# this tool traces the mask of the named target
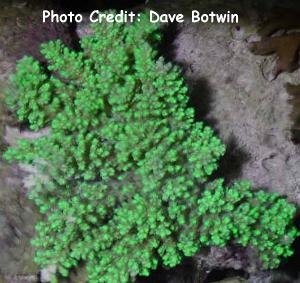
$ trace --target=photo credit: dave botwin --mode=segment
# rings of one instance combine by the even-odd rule
[[[192,10],[190,15],[186,15],[179,13],[160,13],[153,10],[149,10],[150,19],[149,17],[150,23],[174,23],[172,22],[183,23],[185,20],[185,16],[189,19],[194,23],[239,23],[239,18],[238,14],[229,11],[222,13],[216,13],[212,11],[208,13],[202,13],[197,10]],[[98,10],[94,10],[88,15],[90,23],[100,23],[104,22],[113,23],[115,22],[120,23],[131,23],[135,20],[140,21],[140,14],[132,11],[121,10],[116,13],[102,11]],[[83,14],[76,14],[72,12],[66,13],[57,13],[53,10],[43,10],[42,18],[44,23],[48,21],[55,23],[81,23],[83,20]]]

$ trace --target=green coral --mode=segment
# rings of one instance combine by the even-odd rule
[[[276,268],[280,263],[280,258],[289,256],[293,254],[290,246],[299,233],[296,229],[290,227],[291,220],[294,216],[296,211],[295,207],[287,203],[285,199],[274,193],[267,193],[261,190],[257,191],[252,191],[249,182],[243,181],[238,182],[229,188],[224,188],[222,180],[217,180],[209,185],[198,202],[199,209],[198,216],[202,221],[200,228],[201,233],[200,240],[201,244],[207,246],[225,246],[231,239],[235,239],[235,242],[243,246],[250,246],[255,247],[259,251],[264,268]]]
[[[160,264],[170,267],[179,264],[184,256],[191,256],[198,252],[202,246],[223,246],[232,242],[256,247],[266,268],[277,266],[281,257],[291,255],[290,246],[298,232],[291,225],[296,208],[277,195],[252,191],[248,183],[240,181],[229,188],[224,187],[221,179],[206,185],[210,175],[217,169],[219,159],[224,153],[224,146],[209,127],[194,121],[194,110],[187,107],[187,89],[179,69],[158,56],[155,46],[160,38],[157,25],[151,24],[144,15],[140,21],[130,25],[114,23],[93,26],[94,33],[81,40],[81,51],[70,50],[59,41],[42,44],[41,51],[48,63],[46,68],[32,58],[26,57],[17,64],[17,70],[12,80],[16,91],[9,96],[8,104],[20,120],[26,122],[33,131],[48,127],[50,134],[31,140],[20,140],[17,147],[9,149],[5,154],[6,159],[33,164],[39,168],[36,183],[30,195],[46,218],[36,225],[37,236],[32,243],[37,247],[36,260],[41,266],[56,265],[62,275],[67,276],[70,269],[84,261],[90,282],[128,283],[137,275],[147,275]]]

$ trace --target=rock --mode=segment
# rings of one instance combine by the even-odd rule
[[[26,191],[23,186],[23,172],[15,165],[11,166],[5,163],[0,156],[0,244],[1,248],[0,253],[0,272],[5,276],[0,282],[17,283],[27,283],[37,282],[38,267],[33,262],[34,249],[30,246],[30,240],[34,234],[34,224],[38,217],[38,214],[34,207],[27,198]],[[3,140],[4,133],[9,131],[3,126],[7,120],[6,112],[1,107],[0,114],[2,118],[0,122],[0,140],[2,144],[0,154],[2,155],[4,149],[3,145],[8,142]],[[14,137],[20,132],[14,128],[9,135],[11,143],[15,142]],[[0,104],[3,105],[3,99]]]
[[[211,282],[214,283],[244,283],[248,282],[244,279],[239,277],[233,277],[235,278],[230,278],[219,281]]]
[[[22,186],[21,172],[19,168],[15,166],[9,166],[0,160],[0,247],[0,273],[8,276],[21,275],[32,275],[38,273],[38,268],[33,261],[34,250],[29,243],[34,234],[34,224],[38,218],[37,212],[27,198],[26,193]]]
[[[77,27],[76,32],[79,38],[81,38],[85,36],[89,35],[93,33],[93,31],[90,26],[89,16],[88,14],[84,14],[82,23],[78,24]]]
[[[38,283],[38,276],[34,275],[22,276],[23,275],[17,276],[17,275],[15,276],[5,276],[3,283]],[[2,283],[2,281],[0,281],[0,283]]]
[[[260,269],[260,264],[257,260],[257,255],[254,250],[249,247],[245,248],[238,246],[229,246],[224,248],[214,247],[209,248],[211,249],[204,250],[199,254],[195,257],[197,261],[202,264],[199,266],[205,266],[208,272],[209,273],[216,268],[222,270],[242,270],[248,273],[253,273],[251,274],[257,273]]]
[[[60,281],[58,282],[65,283],[86,283],[88,282],[87,278],[87,274],[85,269],[83,265],[80,266],[74,270],[71,271],[68,279],[63,279]]]
[[[39,59],[43,59],[39,51],[40,44],[47,41],[59,38],[67,44],[71,46],[72,39],[68,25],[64,25],[59,23],[53,23],[49,22],[41,23],[42,10],[48,8],[59,10],[49,0],[41,2],[30,0],[25,6],[21,5],[14,5],[8,1],[0,2],[0,50],[4,51],[4,56],[10,58],[8,59],[14,61],[21,58],[25,55],[31,55]]]
[[[40,279],[41,283],[47,283],[51,282],[52,277],[55,275],[57,269],[56,266],[49,266],[49,267],[42,269],[40,273]]]

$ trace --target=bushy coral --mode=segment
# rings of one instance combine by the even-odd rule
[[[267,193],[261,190],[257,191],[252,190],[249,182],[243,181],[237,182],[232,186],[228,188],[224,187],[221,180],[217,180],[208,186],[201,197],[198,201],[198,219],[203,219],[200,228],[200,239],[201,245],[210,246],[225,246],[231,238],[237,243],[245,247],[250,246],[255,247],[259,251],[264,268],[274,268],[279,266],[281,257],[287,257],[293,254],[290,246],[299,232],[294,228],[290,228],[290,222],[296,211],[295,207],[287,203],[285,199],[274,193]]]
[[[184,256],[191,256],[198,252],[202,246],[223,246],[234,241],[244,246],[249,245],[257,247],[265,267],[277,267],[280,258],[291,254],[290,246],[298,232],[290,225],[295,212],[294,207],[278,196],[261,192],[252,192],[248,182],[237,183],[230,188],[224,187],[220,179],[206,186],[209,177],[217,167],[218,160],[224,152],[224,146],[209,127],[194,121],[194,110],[187,107],[187,90],[179,69],[158,56],[155,46],[160,38],[157,25],[150,24],[145,15],[139,22],[129,25],[115,23],[94,25],[94,33],[81,40],[81,51],[70,50],[59,41],[43,44],[41,50],[48,63],[46,68],[28,56],[19,62],[13,79],[15,94],[11,94],[8,104],[16,113],[20,121],[28,122],[30,128],[35,131],[48,126],[50,134],[32,140],[21,140],[16,148],[10,148],[5,155],[7,159],[34,164],[39,170],[35,186],[30,195],[45,216],[44,220],[36,225],[37,236],[32,243],[37,247],[36,260],[40,265],[56,265],[62,275],[68,276],[68,270],[83,261],[86,265],[90,282],[128,283],[137,275],[147,275],[160,264],[170,267],[177,265]]]

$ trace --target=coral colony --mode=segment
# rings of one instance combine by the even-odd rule
[[[292,254],[291,246],[298,232],[292,223],[296,212],[296,207],[277,194],[252,189],[249,181],[239,181],[227,186],[222,179],[211,180],[211,175],[218,167],[218,162],[226,148],[210,128],[195,120],[194,110],[188,107],[188,90],[179,68],[161,58],[156,48],[160,40],[159,25],[150,23],[147,15],[141,15],[140,20],[131,24],[113,23],[94,24],[92,34],[85,37],[80,41],[81,49],[77,51],[69,49],[58,40],[43,44],[40,50],[48,64],[41,64],[33,57],[26,57],[18,62],[16,72],[12,78],[13,87],[6,102],[19,120],[27,124],[33,132],[48,127],[49,133],[34,139],[21,139],[15,147],[10,147],[4,155],[7,160],[32,164],[38,169],[35,185],[29,194],[44,217],[36,226],[37,237],[31,242],[36,248],[36,262],[42,266],[56,266],[61,276],[68,276],[69,270],[84,263],[90,283],[129,283],[138,275],[147,276],[161,264],[166,267],[177,266],[184,257],[201,253],[203,247],[223,247],[230,244],[253,248],[265,269],[278,267],[282,259]]]

